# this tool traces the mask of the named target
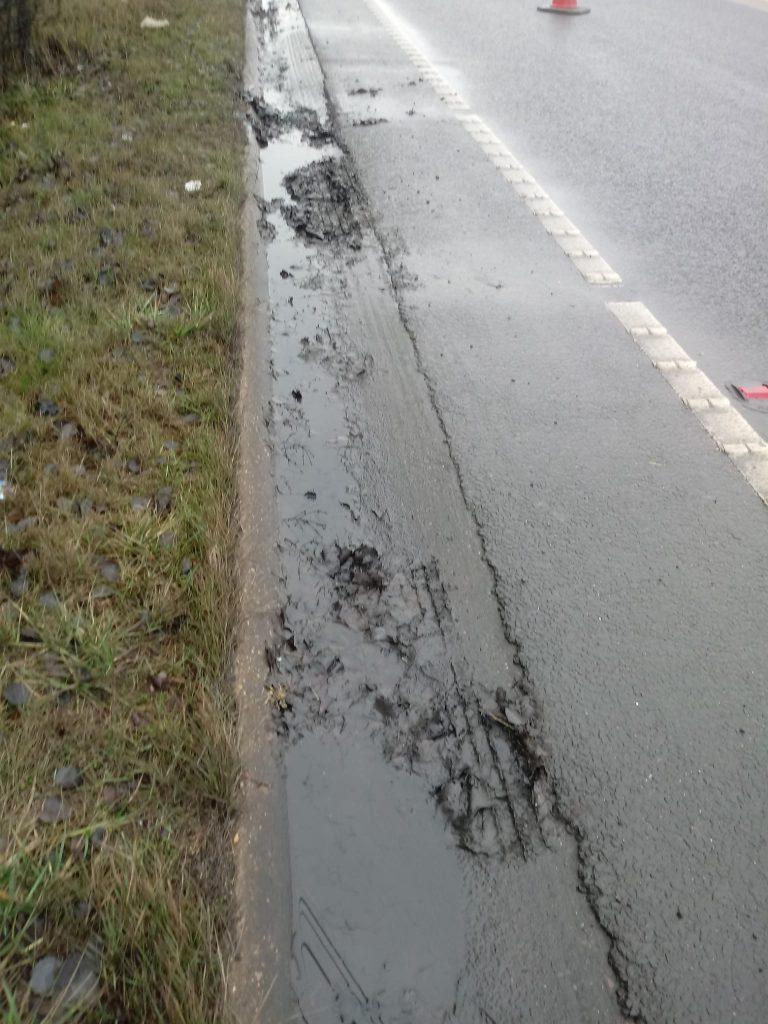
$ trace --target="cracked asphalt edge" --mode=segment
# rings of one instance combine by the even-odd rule
[[[514,660],[522,672],[525,690],[534,705],[534,719],[540,723],[541,713],[536,696],[535,682],[530,677],[520,643],[509,628],[500,591],[498,569],[490,558],[477,510],[469,498],[462,472],[446,422],[438,402],[435,385],[428,374],[421,355],[417,333],[409,315],[407,303],[399,282],[401,271],[398,260],[403,254],[396,253],[372,213],[365,190],[357,175],[356,162],[345,137],[340,111],[329,88],[324,68],[318,59],[323,77],[325,95],[333,137],[353,170],[364,205],[367,225],[373,233],[380,249],[402,325],[411,341],[418,370],[424,381],[457,478],[459,489],[476,530],[483,559],[491,575],[493,593],[505,637],[515,653]],[[648,1024],[636,1008],[636,1001],[631,999],[630,988],[631,966],[620,939],[607,925],[599,905],[604,896],[598,886],[589,853],[591,847],[582,829],[563,805],[554,773],[547,771],[549,813],[573,838],[576,844],[579,866],[578,888],[583,894],[595,921],[609,942],[608,964],[616,980],[616,998],[618,1007],[625,1019]],[[535,764],[531,751],[524,751]],[[312,32],[308,24],[306,29],[312,39]]]

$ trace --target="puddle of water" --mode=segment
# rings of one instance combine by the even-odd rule
[[[361,1024],[435,1024],[451,1015],[458,977],[464,964],[462,878],[455,850],[419,780],[389,767],[371,746],[359,744],[348,738],[308,735],[289,750],[286,761],[292,880],[294,895],[294,982],[306,1024],[339,1024],[344,1020]]]
[[[302,132],[298,129],[293,129],[278,139],[270,142],[261,153],[262,185],[264,199],[268,203],[278,200],[287,200],[287,193],[282,181],[286,176],[307,165],[327,157],[340,157],[341,151],[334,145],[314,146],[302,140]]]

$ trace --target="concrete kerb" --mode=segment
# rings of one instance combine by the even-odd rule
[[[241,377],[238,404],[239,443],[237,475],[239,522],[238,553],[239,579],[239,609],[233,679],[239,711],[239,748],[242,772],[236,854],[236,918],[235,951],[228,978],[229,1008],[240,1024],[273,1024],[292,1019],[296,1009],[290,985],[291,903],[287,821],[279,745],[265,691],[268,672],[265,649],[274,637],[279,611],[279,566],[277,552],[277,523],[267,422],[271,392],[268,290],[266,256],[259,229],[262,186],[258,145],[248,130],[245,164],[245,200],[242,217],[243,287],[240,318]],[[258,88],[258,41],[253,16],[246,6],[245,23],[246,52],[244,79],[245,90]]]

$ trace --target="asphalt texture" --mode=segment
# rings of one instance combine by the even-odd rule
[[[469,683],[490,695],[513,655],[536,713],[558,826],[578,841],[557,870],[524,876],[534,893],[514,917],[516,861],[495,859],[490,890],[464,860],[468,947],[479,936],[474,978],[457,986],[467,1012],[424,1020],[609,1020],[612,981],[595,981],[567,1003],[581,956],[586,977],[597,979],[609,954],[624,1015],[656,1024],[764,1020],[768,992],[765,693],[768,634],[763,588],[768,571],[765,508],[604,307],[609,299],[642,299],[715,380],[762,379],[761,302],[765,184],[768,11],[727,2],[598,4],[586,19],[543,18],[528,3],[396,3],[424,51],[531,170],[625,280],[618,290],[589,287],[434,94],[362,0],[301,0],[343,144],[360,187],[361,222],[374,228],[391,280],[368,269],[367,297],[394,308],[400,320],[350,319],[341,334],[365,334],[373,363],[343,363],[339,381],[369,376],[375,381],[358,410],[367,448],[354,486],[326,456],[309,500],[314,503],[326,482],[393,522],[386,541],[436,564],[453,611],[457,647],[471,668],[451,699],[466,708]],[[339,579],[343,556],[307,556],[310,532],[284,531],[283,546],[306,554],[286,571],[298,626],[313,620],[308,598]],[[312,788],[310,800],[293,797],[293,874],[306,879],[306,832],[322,797]],[[321,775],[365,775],[366,755],[323,750]],[[332,397],[317,384],[319,430],[346,431]],[[275,337],[286,405],[301,374]],[[288,457],[278,484],[283,495],[301,491]],[[327,298],[327,282],[298,315],[311,321]],[[351,723],[364,688],[342,713],[329,697],[328,715]],[[390,696],[404,709],[416,698],[393,678]],[[509,763],[530,777],[528,752],[515,749]],[[276,440],[288,443],[298,424],[293,410]],[[360,595],[344,590],[342,603],[363,615]],[[450,964],[464,956],[459,940],[445,943]],[[569,928],[598,930],[577,948]],[[274,262],[272,286],[292,317]],[[308,787],[318,773],[293,754]],[[381,1013],[386,1021],[421,1019],[402,1010]],[[424,828],[436,858],[447,856],[436,835]],[[402,568],[379,568],[387,590]],[[492,1011],[477,1007],[484,981],[488,990]],[[418,661],[421,633],[403,648]],[[310,569],[325,578],[307,590]]]

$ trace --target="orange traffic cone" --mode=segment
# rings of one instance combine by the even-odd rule
[[[590,9],[586,7],[579,6],[578,0],[553,0],[549,6],[539,6],[538,10],[543,12],[556,13],[570,15],[581,15],[589,13]]]

